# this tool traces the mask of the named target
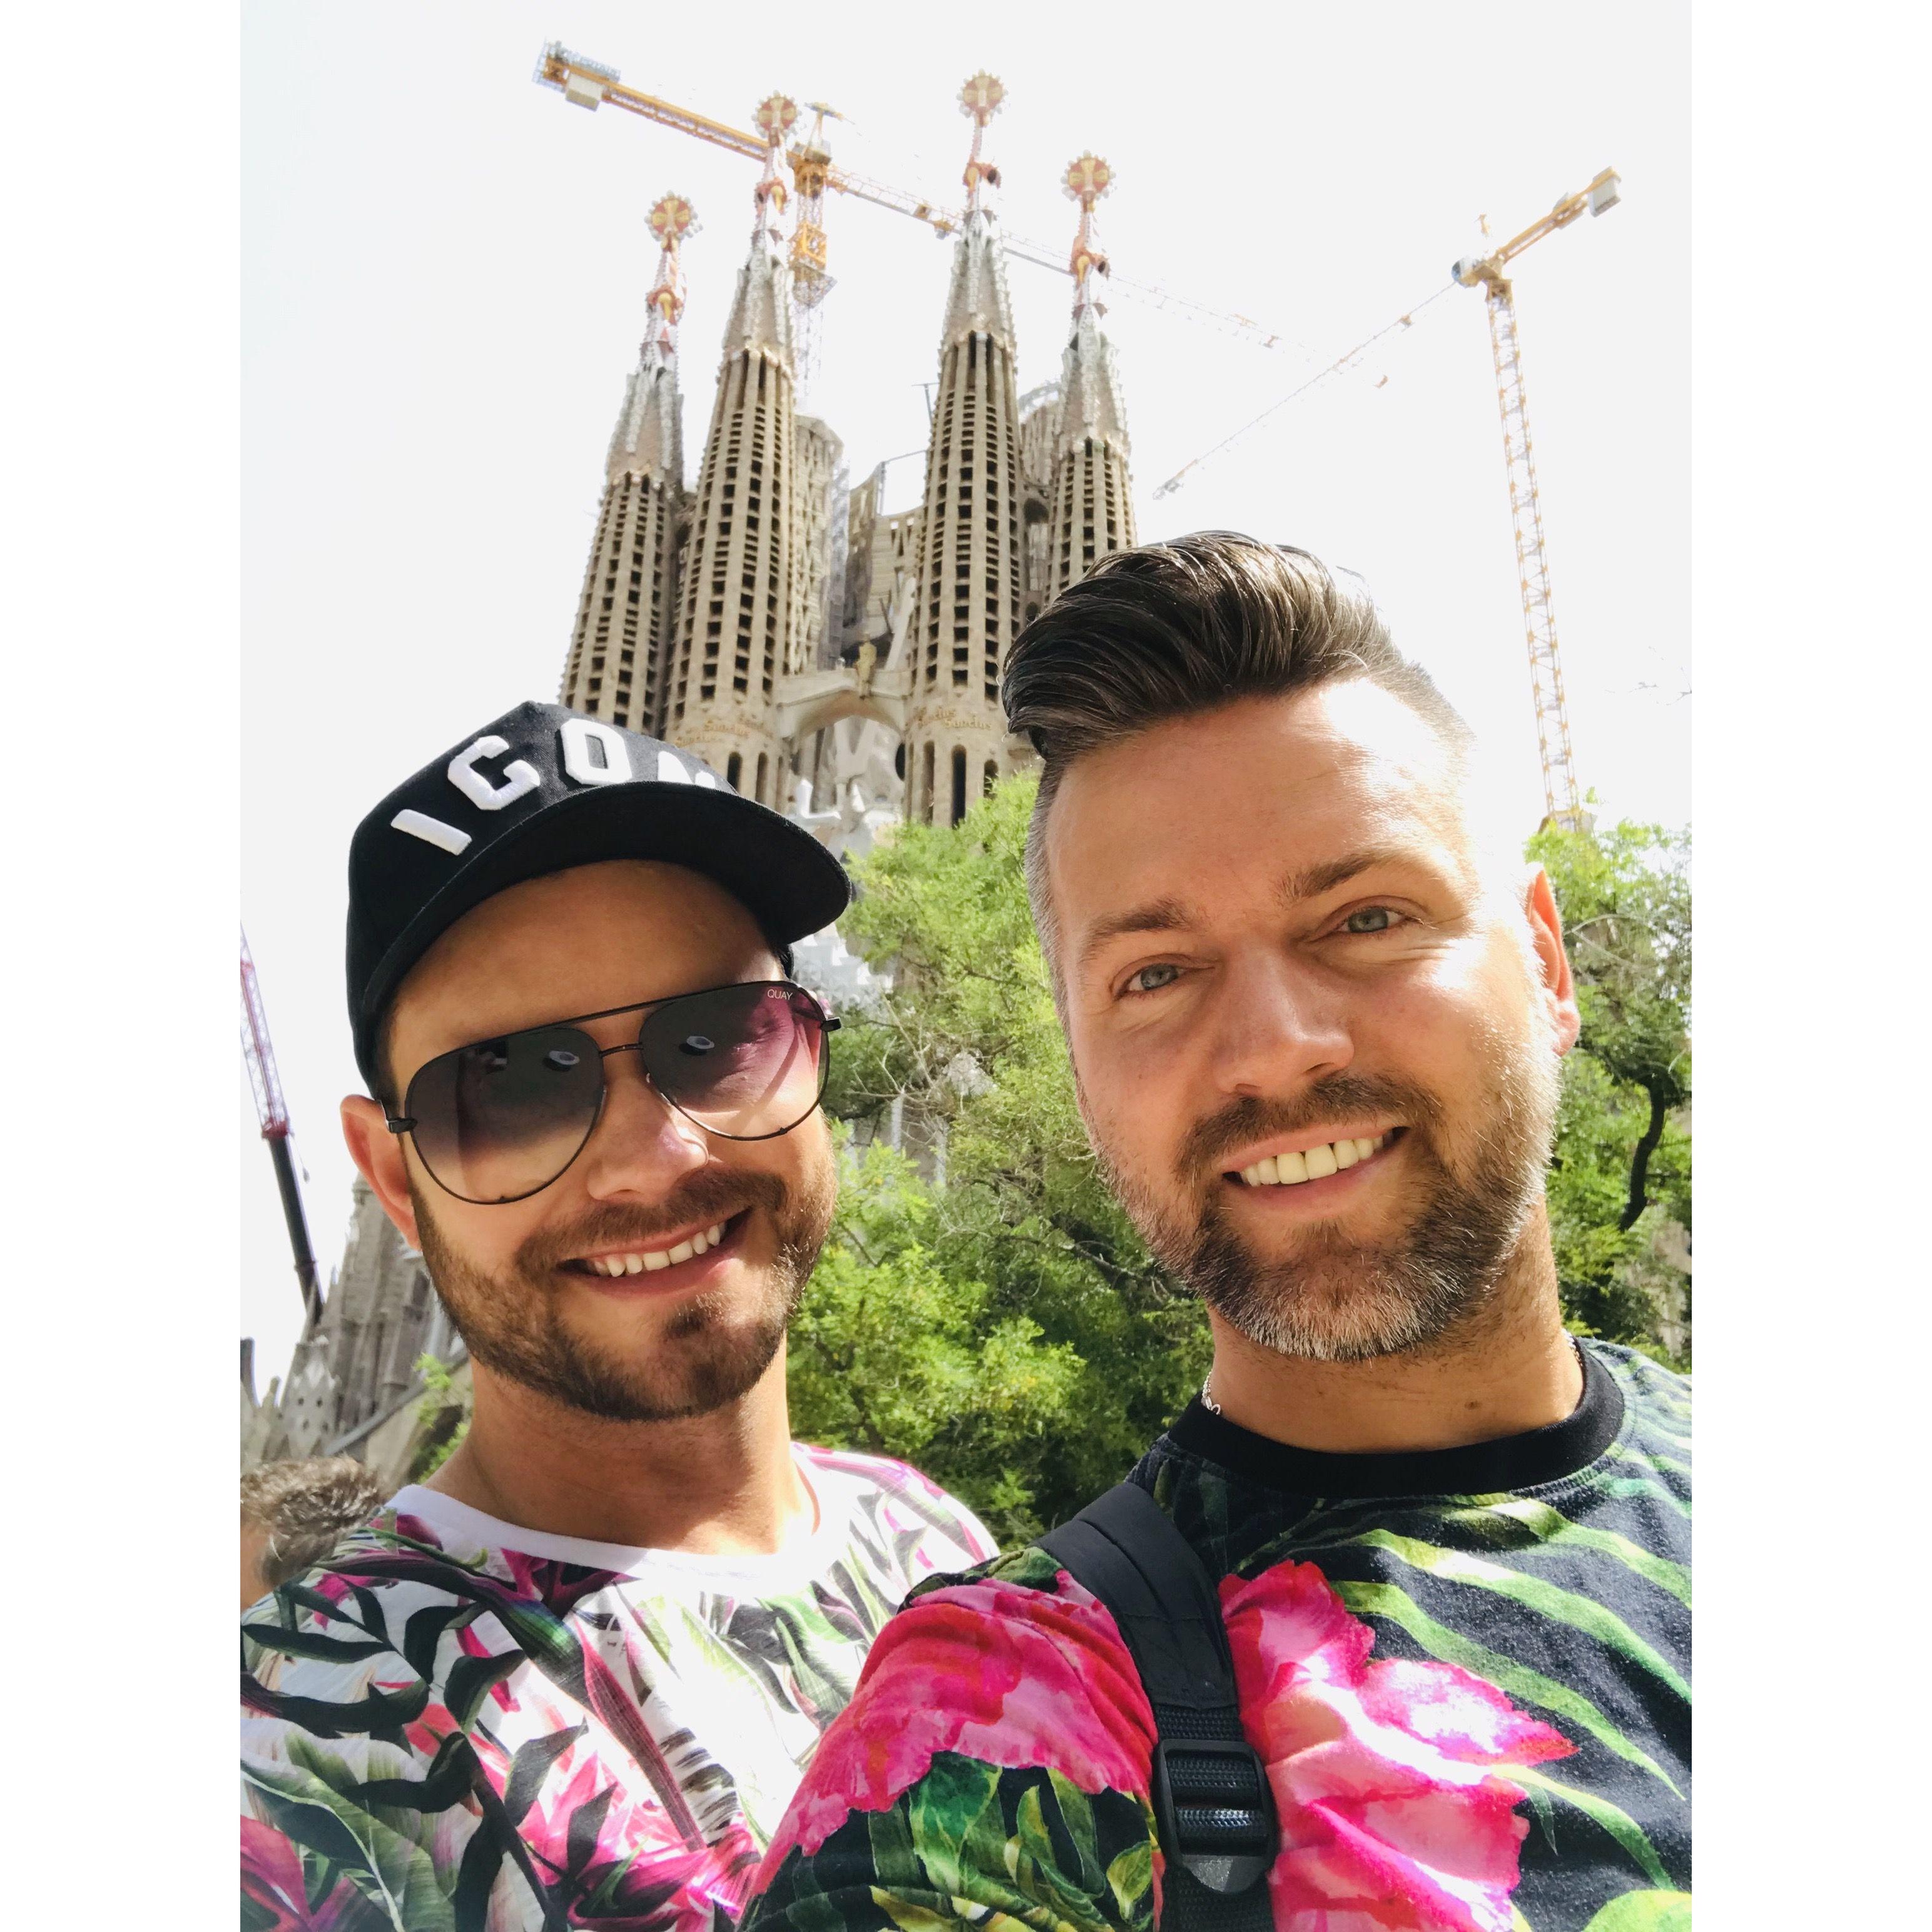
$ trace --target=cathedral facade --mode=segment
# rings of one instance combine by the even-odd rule
[[[902,820],[950,826],[1002,776],[1031,761],[1030,748],[1006,733],[998,693],[1006,652],[1027,621],[1104,556],[1136,542],[1126,418],[1114,353],[1100,326],[1106,260],[1092,245],[1092,206],[1108,182],[1105,164],[1083,155],[1066,176],[1082,217],[1072,262],[1075,298],[1058,379],[1021,394],[1005,253],[992,196],[998,175],[979,150],[997,98],[976,76],[962,98],[975,124],[964,214],[953,248],[920,501],[890,514],[884,509],[885,464],[848,489],[842,443],[829,425],[797,410],[793,268],[780,230],[786,191],[774,142],[755,193],[752,233],[722,346],[713,408],[694,482],[683,469],[676,326],[684,301],[678,243],[691,211],[674,196],[652,211],[662,250],[647,331],[608,451],[604,496],[561,682],[562,703],[697,752],[746,795],[797,816],[838,850],[864,849],[873,832]]]

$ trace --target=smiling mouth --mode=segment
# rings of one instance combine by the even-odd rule
[[[564,1264],[568,1270],[608,1279],[662,1270],[701,1256],[723,1244],[749,1212],[748,1209],[724,1220],[685,1236],[667,1248],[639,1248],[578,1258]]]
[[[1328,1178],[1371,1158],[1403,1131],[1398,1128],[1376,1136],[1346,1138],[1264,1158],[1238,1172],[1230,1172],[1224,1178],[1248,1187],[1287,1186]]]

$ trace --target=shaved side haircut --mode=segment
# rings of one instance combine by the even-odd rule
[[[1017,638],[1003,673],[1002,698],[1010,731],[1030,740],[1042,764],[1027,845],[1026,873],[1030,902],[1058,998],[1063,990],[1054,919],[1047,890],[1044,832],[1054,796],[1067,769],[1079,758],[1154,726],[1250,697],[1281,697],[1346,681],[1364,680],[1390,692],[1429,724],[1444,740],[1460,780],[1474,737],[1426,672],[1396,649],[1366,587],[1349,572],[1340,578],[1310,553],[1232,532],[1208,532],[1114,553],[1062,593]]]

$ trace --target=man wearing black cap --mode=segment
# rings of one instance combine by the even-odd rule
[[[848,1700],[870,1638],[914,1582],[992,1553],[972,1514],[903,1465],[792,1444],[784,1380],[785,1326],[830,1227],[836,1170],[819,1101],[833,1018],[788,976],[790,945],[837,917],[849,898],[844,871],[809,836],[675,748],[550,705],[525,704],[436,760],[365,818],[352,843],[347,980],[357,1058],[370,1090],[342,1106],[350,1152],[397,1226],[420,1250],[471,1355],[475,1412],[466,1440],[427,1484],[404,1489],[320,1569],[262,1600],[244,1623],[243,1923],[499,1928],[728,1922],[820,1733]]]

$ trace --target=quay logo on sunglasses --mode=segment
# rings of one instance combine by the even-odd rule
[[[392,1133],[410,1135],[430,1176],[443,1191],[472,1204],[499,1204],[527,1198],[558,1180],[584,1150],[602,1117],[607,1093],[604,1062],[614,1055],[636,1053],[646,1081],[665,1103],[710,1133],[741,1142],[775,1138],[796,1128],[818,1105],[830,1061],[826,1036],[839,1024],[810,993],[788,980],[734,984],[601,1012],[472,1042],[428,1061],[411,1077],[401,1114],[387,1120]],[[584,1028],[589,1022],[634,1012],[642,1015],[634,1040],[603,1047]]]
[[[497,759],[512,748],[504,738],[494,732],[479,737],[452,758],[447,768],[448,781],[476,809],[494,813],[542,789],[542,776],[526,758],[514,758],[494,778],[482,768],[482,760]],[[638,778],[624,734],[606,723],[574,716],[562,722],[557,732],[560,761],[563,773],[578,785],[589,787],[626,782]],[[422,811],[405,808],[393,816],[392,826],[457,856],[472,843],[472,834]],[[688,783],[718,789],[718,778],[703,766],[688,765],[668,748],[656,747],[656,771],[648,775],[659,783]]]

